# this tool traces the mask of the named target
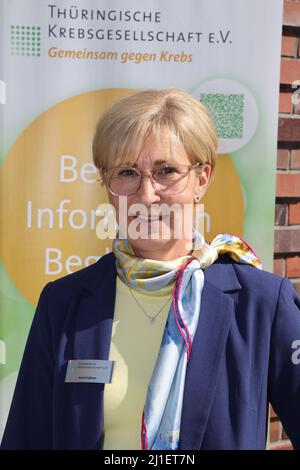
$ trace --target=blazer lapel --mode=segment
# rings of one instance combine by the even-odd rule
[[[179,445],[179,449],[200,450],[214,397],[222,355],[224,351],[232,317],[234,313],[234,299],[227,292],[237,290],[241,288],[231,263],[226,264],[218,262],[204,270],[205,281],[202,293],[201,308],[198,325],[193,343],[191,357],[187,367],[182,413]]]

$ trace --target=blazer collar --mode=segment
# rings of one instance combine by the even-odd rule
[[[235,291],[241,289],[241,285],[236,275],[232,259],[227,255],[223,255],[217,259],[216,262],[204,270],[205,280],[221,291],[226,292]]]
[[[84,269],[72,274],[74,276],[74,280],[87,290],[92,293],[97,290],[103,288],[103,281],[105,280],[114,285],[116,281],[116,277],[117,273],[115,263],[115,258],[113,252],[104,255],[95,263],[91,265]]]

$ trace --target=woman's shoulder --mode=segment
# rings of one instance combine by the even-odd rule
[[[208,268],[209,274],[208,279],[218,279],[219,285],[227,285],[234,277],[235,281],[235,285],[239,284],[239,289],[250,292],[251,294],[264,297],[270,296],[274,298],[275,293],[278,293],[282,286],[294,289],[293,285],[288,279],[263,269],[260,269],[251,265],[235,261],[227,254],[219,256],[216,262],[210,267]]]
[[[215,263],[205,270],[206,280],[212,284],[224,293],[233,297],[237,309],[241,310],[241,315],[237,316],[238,321],[250,321],[257,326],[262,325],[262,318],[269,324],[273,321],[275,313],[280,311],[287,315],[291,315],[292,310],[299,314],[300,304],[299,296],[290,280],[283,277],[247,264],[236,262],[227,255],[221,255]]]
[[[92,292],[102,281],[110,276],[112,279],[115,274],[115,269],[114,254],[111,252],[102,256],[94,263],[75,272],[68,274],[48,283],[44,289],[48,291],[50,295],[68,297],[69,295],[73,296],[75,292],[84,288]]]

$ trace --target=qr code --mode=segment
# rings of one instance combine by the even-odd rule
[[[244,94],[222,94],[218,93],[214,94],[203,93],[199,95],[201,103],[208,108],[213,117],[218,137],[218,138],[229,139],[243,139],[244,117]]]

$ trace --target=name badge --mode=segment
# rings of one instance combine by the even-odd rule
[[[114,363],[114,361],[106,360],[79,360],[76,359],[68,361],[67,371],[66,373],[65,382],[102,383],[111,383]]]

